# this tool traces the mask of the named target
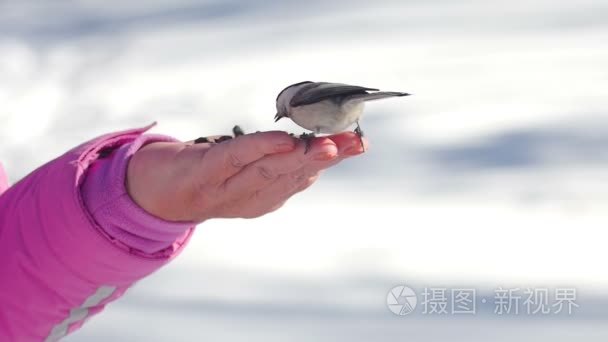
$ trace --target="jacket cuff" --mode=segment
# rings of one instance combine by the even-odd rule
[[[91,164],[86,172],[81,191],[85,205],[97,223],[110,238],[114,239],[132,249],[145,253],[156,253],[168,248],[187,233],[189,229],[197,224],[193,222],[177,222],[167,221],[155,216],[141,208],[129,195],[126,188],[127,167],[132,156],[140,149],[147,144],[155,142],[173,142],[180,141],[171,137],[157,134],[140,135],[135,140],[119,145],[106,147],[100,151],[99,158]]]

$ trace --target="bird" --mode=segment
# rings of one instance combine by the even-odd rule
[[[409,96],[409,93],[392,91],[380,91],[379,89],[340,83],[304,81],[287,86],[279,93],[276,99],[276,114],[274,118],[276,122],[283,118],[289,118],[299,126],[313,132],[301,134],[300,138],[306,141],[305,154],[310,146],[310,141],[318,134],[333,134],[342,132],[352,125],[356,124],[354,131],[359,137],[363,150],[363,132],[360,127],[359,120],[363,113],[365,102],[387,98]]]

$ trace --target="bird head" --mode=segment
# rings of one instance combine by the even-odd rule
[[[277,95],[276,102],[276,107],[277,111],[274,118],[276,122],[284,117],[289,117],[290,106],[290,102],[294,95],[300,88],[303,84],[312,83],[311,81],[305,81],[303,82],[295,83],[285,88]]]

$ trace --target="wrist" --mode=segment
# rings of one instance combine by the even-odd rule
[[[190,228],[194,226],[193,222],[179,222],[164,220],[153,210],[141,206],[142,201],[136,202],[127,189],[129,163],[133,157],[143,146],[160,141],[167,142],[178,141],[168,136],[156,135],[142,135],[131,141],[126,141],[120,145],[112,146],[103,149],[98,158],[86,171],[85,178],[81,186],[82,199],[87,209],[102,231],[113,239],[133,249],[146,253],[154,253],[169,247],[182,236]]]
[[[153,142],[142,147],[129,160],[125,185],[127,192],[133,201],[150,214],[167,221],[193,221],[193,217],[188,192],[188,178],[184,171],[183,163],[179,157],[179,153],[187,146],[182,142]]]

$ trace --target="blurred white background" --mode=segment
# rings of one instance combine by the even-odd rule
[[[0,157],[12,182],[72,147],[97,135],[158,122],[152,132],[170,135],[185,141],[206,135],[225,134],[237,123],[247,131],[280,129],[301,134],[302,129],[285,120],[273,123],[275,95],[285,86],[303,80],[339,82],[413,93],[412,97],[369,103],[361,125],[372,145],[367,153],[327,171],[315,186],[290,200],[283,209],[255,220],[213,220],[200,225],[188,249],[174,263],[137,284],[123,299],[113,304],[65,341],[362,341],[386,339],[488,341],[607,341],[608,274],[605,270],[608,185],[608,4],[604,1],[419,1],[183,1],[109,2],[81,1],[0,1]],[[386,307],[387,292],[399,283],[415,287],[473,288],[491,300],[497,287],[577,288],[579,309],[569,317],[496,316],[490,303],[472,317],[426,316],[418,312],[405,317],[394,316]]]

